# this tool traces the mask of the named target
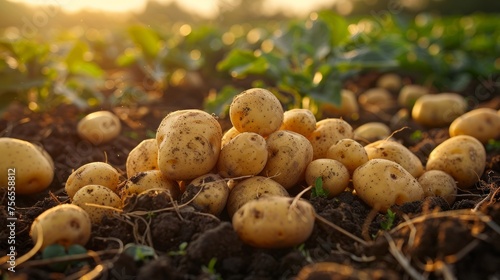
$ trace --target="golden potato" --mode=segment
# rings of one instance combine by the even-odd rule
[[[236,129],[240,132],[253,132],[265,136],[270,134],[279,129],[283,121],[283,107],[275,95],[266,89],[258,88],[253,88],[242,92],[234,98],[230,106],[229,114],[231,122]]]
[[[108,163],[100,162],[91,162],[80,167],[71,174],[68,178],[65,184],[65,188],[66,192],[71,199],[79,189],[87,185],[101,185],[107,187],[113,191],[116,192],[118,186],[120,182],[120,175],[117,170]]]
[[[304,179],[304,173],[307,166],[312,160],[313,154],[313,149],[311,143],[303,135],[290,131],[284,130],[280,130],[269,135],[266,141],[268,149],[268,157],[266,165],[260,174],[263,176],[270,177],[277,182],[281,184],[284,188],[288,189],[292,187],[300,181]]]
[[[293,198],[278,196],[268,196],[250,201],[242,206],[234,215],[232,219],[233,227],[236,232],[242,241],[252,246],[263,248],[279,248],[292,247],[300,244],[306,241],[311,234],[314,226],[315,215],[315,211],[312,205],[307,201],[300,199],[293,204]]]
[[[327,193],[328,198],[331,198],[340,194],[348,187],[350,179],[350,175],[348,169],[340,162],[336,160],[330,159],[316,159],[311,162],[307,167],[305,174],[305,180],[309,186],[313,186],[317,178],[320,177],[322,178],[322,184],[323,188]]]
[[[410,85],[406,85],[402,87],[400,91],[398,97],[398,104],[402,107],[404,107],[410,109],[413,107],[417,99],[424,95],[429,94],[429,89],[426,87],[419,85],[414,84]]]
[[[326,158],[336,160],[343,164],[351,175],[355,169],[368,161],[368,156],[365,149],[361,144],[356,141],[352,139],[341,139],[335,144],[330,147],[327,152]]]
[[[127,177],[129,178],[139,172],[151,170],[158,170],[158,148],[156,139],[146,139],[141,142],[133,149],[129,153],[126,162],[126,167]]]
[[[465,113],[467,108],[467,104],[465,100],[461,95],[453,93],[440,93],[438,94],[430,94],[424,95],[417,99],[412,109],[412,118],[418,123],[430,127],[442,127],[451,124],[453,120]]]
[[[341,101],[340,105],[330,104],[332,103],[326,103],[322,104],[322,111],[332,114],[351,118],[356,117],[359,112],[359,108],[357,99],[355,94],[351,91],[346,89],[342,89],[341,94]]]
[[[416,179],[400,165],[396,162],[384,159],[372,159],[355,170],[352,177],[353,185],[357,195],[366,203],[370,206],[382,212],[384,212],[393,205],[400,205],[407,202],[416,201],[420,200],[424,198],[424,191]]]
[[[284,112],[284,117],[283,122],[279,130],[287,130],[295,132],[307,137],[315,130],[316,126],[316,119],[314,115],[310,110],[306,109],[292,109]]]
[[[87,185],[77,191],[73,197],[72,204],[78,206],[84,210],[88,213],[92,223],[100,223],[103,217],[112,215],[113,211],[114,210],[102,208],[90,205],[86,205],[86,203],[89,203],[116,208],[121,208],[121,200],[118,195],[108,188],[100,185]]]
[[[331,146],[337,142],[342,139],[353,138],[353,130],[350,124],[345,121],[341,119],[335,118],[327,118],[317,122],[316,128],[312,134],[308,138],[313,148],[313,159],[326,158],[327,151]]]
[[[191,205],[200,211],[212,214],[217,216],[224,210],[230,191],[226,182],[222,177],[217,174],[206,174],[194,179],[187,187],[181,198],[181,202],[185,203],[191,200],[190,205]]]
[[[243,205],[249,201],[256,199],[262,196],[269,195],[284,196],[288,197],[289,195],[285,188],[275,181],[269,178],[261,176],[255,176],[244,180],[236,184],[232,189],[228,198],[227,205],[227,210],[230,218],[232,217],[237,210]]]
[[[233,127],[232,127],[224,133],[222,137],[221,143],[221,147],[223,147],[239,134],[240,132]]]
[[[399,164],[411,174],[415,178],[419,177],[424,171],[423,165],[419,158],[403,145],[397,142],[390,140],[380,140],[369,144],[364,147],[366,151],[369,159],[385,159],[393,161]]]
[[[489,139],[496,139],[500,138],[500,114],[498,114],[496,110],[488,108],[479,108],[466,113],[454,120],[449,127],[449,133],[451,137],[459,135],[468,135],[474,137],[484,144],[488,143]]]
[[[391,131],[389,127],[385,124],[381,122],[369,122],[357,127],[354,131],[354,139],[358,139],[371,142],[379,140],[385,139],[391,135]]]
[[[394,100],[392,94],[387,89],[378,87],[379,88],[372,88],[367,90],[361,94],[358,99],[360,104],[364,109],[368,110],[371,108],[379,108],[383,109],[388,108],[394,106]]]
[[[139,194],[145,191],[152,189],[162,189],[169,192],[174,200],[178,198],[180,194],[179,186],[177,182],[166,178],[160,170],[147,170],[149,171],[138,172],[133,176],[129,178],[125,184],[120,190],[120,195],[123,201],[128,196],[135,194]]]
[[[379,77],[376,84],[377,87],[384,88],[390,91],[394,92],[399,91],[403,84],[402,79],[399,75],[392,73],[386,73]]]
[[[481,142],[472,136],[464,135],[459,135],[448,139],[440,144],[430,153],[426,166],[426,170],[441,170],[451,175],[457,182],[457,186],[460,188],[472,188],[476,182],[478,182],[484,171],[486,164],[486,152],[484,147]]]
[[[48,153],[41,147],[36,146],[29,142],[14,138],[0,137],[0,153],[3,158],[0,162],[0,169],[3,173],[0,177],[0,187],[5,188],[10,192],[14,192],[21,195],[38,193],[47,188],[52,182],[54,175],[54,164],[52,159]]]
[[[457,186],[455,181],[453,177],[445,172],[440,170],[428,170],[421,175],[418,180],[424,191],[424,197],[434,196],[438,196],[443,197],[451,206],[455,200],[457,192]]]
[[[95,145],[103,144],[109,142],[113,140],[120,134],[121,130],[121,124],[119,119],[116,115],[111,112],[107,111],[98,111],[89,114],[79,121],[77,128],[77,132],[80,137],[81,138],[90,142]]]
[[[176,181],[193,179],[210,172],[215,168],[221,148],[222,129],[219,123],[212,115],[200,110],[180,110],[169,114],[163,119],[158,128],[156,137],[158,146],[158,166],[165,176],[170,179]]]
[[[234,138],[225,146],[221,150],[217,164],[217,170],[222,177],[231,178],[249,175],[256,175],[260,173],[266,165],[268,156],[267,145],[266,140],[261,135],[250,132],[242,132]]]
[[[74,244],[78,244],[84,246],[90,238],[91,234],[91,221],[89,215],[81,208],[75,205],[69,204],[61,204],[42,212],[33,222],[31,226],[30,233],[33,243],[37,242],[39,233],[41,233],[43,237],[42,245],[41,249],[53,244],[59,244],[65,246],[66,248]]]

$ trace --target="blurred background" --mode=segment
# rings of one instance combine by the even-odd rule
[[[497,80],[500,69],[500,0],[461,1],[443,0],[314,0],[308,1],[267,0],[133,0],[129,1],[15,0],[0,0],[0,111],[13,101],[27,105],[30,110],[43,111],[62,103],[70,103],[81,108],[107,105],[112,106],[145,103],[181,92],[184,99],[193,98],[204,102],[186,105],[202,107],[214,113],[223,114],[231,98],[240,90],[253,86],[270,87],[288,106],[317,108],[319,103],[340,103],[340,91],[349,79],[371,72],[394,72],[410,78],[412,82],[434,87],[438,91],[476,92],[479,86],[491,96],[498,89]]]

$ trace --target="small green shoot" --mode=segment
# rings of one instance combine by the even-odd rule
[[[222,279],[221,275],[216,272],[215,266],[217,262],[217,258],[211,258],[207,266],[203,266],[202,268],[203,272],[213,276],[209,278],[211,279]]]
[[[305,248],[305,243],[301,243],[297,248],[297,249],[306,260],[309,263],[313,263],[312,259],[308,250],[306,249]]]
[[[386,214],[385,216],[385,220],[380,223],[380,225],[382,229],[387,231],[391,229],[393,227],[396,214],[395,216],[395,214],[392,210],[388,209]]]
[[[154,249],[151,247],[145,245],[141,245],[130,243],[125,246],[124,250],[125,254],[126,254],[132,257],[136,261],[144,261],[148,259],[153,258],[156,254]]]
[[[328,194],[328,193],[325,189],[324,191],[322,177],[317,177],[315,181],[314,186],[312,189],[311,194],[311,198],[320,197],[327,198]]]
[[[423,134],[421,130],[417,130],[415,131],[410,135],[410,139],[417,142],[423,139]]]
[[[179,250],[177,251],[172,251],[168,252],[168,255],[171,256],[181,256],[186,255],[186,249],[188,245],[188,243],[186,242],[184,242],[179,245]]]

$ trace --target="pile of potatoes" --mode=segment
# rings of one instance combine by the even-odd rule
[[[317,178],[321,177],[324,190],[329,198],[350,190],[372,207],[383,213],[392,206],[422,199],[427,196],[441,196],[452,204],[458,188],[472,188],[484,171],[486,153],[483,145],[488,139],[499,138],[500,115],[495,111],[482,110],[465,114],[465,102],[454,94],[430,95],[422,86],[399,87],[394,83],[386,83],[391,88],[370,91],[358,98],[361,105],[375,107],[385,99],[389,90],[401,89],[399,99],[393,102],[411,109],[413,118],[422,124],[435,126],[453,123],[450,127],[450,138],[435,148],[430,155],[426,166],[406,147],[390,138],[390,129],[384,124],[376,123],[354,129],[349,123],[341,118],[328,118],[317,121],[312,112],[306,109],[292,109],[285,112],[280,102],[270,91],[260,88],[249,89],[236,96],[230,105],[229,114],[232,127],[224,132],[215,116],[200,110],[178,110],[167,115],[157,129],[156,138],[144,140],[131,151],[127,158],[125,177],[108,163],[96,162],[87,164],[74,171],[67,180],[65,188],[73,204],[85,210],[93,223],[99,223],[104,216],[112,213],[114,208],[121,208],[127,196],[150,191],[167,191],[172,199],[192,206],[200,211],[218,216],[226,212],[232,220],[234,228],[242,240],[256,247],[284,247],[297,245],[305,241],[311,234],[315,218],[314,208],[306,200],[290,197],[289,192],[294,188],[313,185]],[[475,130],[468,124],[483,119],[497,126],[495,132]],[[332,108],[347,114],[355,114],[359,107],[344,102],[345,108]],[[434,108],[436,102],[447,102],[451,111],[443,112]],[[343,100],[355,100],[349,91],[344,91]],[[430,112],[431,116],[422,116],[426,112]]]

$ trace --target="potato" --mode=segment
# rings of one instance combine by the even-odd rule
[[[359,112],[359,108],[357,99],[355,94],[351,91],[346,89],[342,89],[341,94],[341,101],[340,105],[337,105],[328,103],[322,104],[322,110],[331,114],[348,117],[352,118],[357,116]]]
[[[41,249],[53,244],[59,244],[68,248],[70,245],[77,244],[84,246],[90,238],[91,234],[91,221],[89,215],[81,208],[75,205],[69,204],[61,204],[47,210],[38,216],[32,223],[30,231],[30,235],[34,243],[37,242],[40,232],[43,238]]]
[[[384,88],[390,91],[394,92],[399,91],[403,84],[401,77],[399,75],[392,73],[386,73],[379,77],[376,84],[377,87]]]
[[[174,200],[178,198],[180,194],[180,190],[179,186],[177,182],[166,178],[160,170],[150,170],[146,171],[140,172],[129,178],[125,184],[120,190],[119,192],[123,201],[128,196],[135,194],[139,194],[145,191],[152,189],[163,189],[166,191],[168,191]]]
[[[383,109],[388,108],[394,106],[394,102],[393,97],[388,89],[382,88],[372,88],[367,90],[360,95],[358,99],[360,104],[364,109],[368,110],[374,107]]]
[[[476,182],[478,182],[484,171],[486,164],[486,152],[484,146],[474,137],[466,135],[459,135],[446,140],[433,149],[428,158],[426,166],[426,170],[441,170],[451,175],[457,182],[457,186],[460,188],[472,188]]]
[[[440,170],[428,170],[421,175],[418,180],[424,191],[424,197],[434,196],[438,196],[443,197],[451,206],[455,200],[457,192],[457,188],[456,183],[453,177],[445,172]]]
[[[79,121],[77,128],[77,132],[80,137],[81,138],[90,142],[94,145],[98,145],[102,144],[107,143],[113,140],[120,134],[121,130],[121,124],[119,119],[116,115],[111,112],[107,111],[98,111],[89,114]]]
[[[351,138],[354,136],[352,127],[345,121],[341,119],[335,118],[327,118],[317,122],[315,131],[311,134],[308,138],[313,148],[313,159],[326,158],[326,155],[329,148],[338,141],[342,139]]]
[[[311,143],[302,135],[291,131],[283,130],[278,130],[267,137],[268,156],[267,163],[260,174],[263,176],[270,177],[277,182],[281,184],[284,188],[288,189],[292,187],[300,181],[304,179],[305,170],[308,164],[312,161],[313,155],[313,149]]]
[[[358,139],[371,142],[379,140],[385,139],[391,135],[391,131],[389,127],[385,124],[381,122],[369,122],[360,126],[354,130],[354,139]]]
[[[237,210],[242,206],[249,201],[256,199],[262,196],[269,195],[284,196],[288,197],[289,195],[285,188],[275,181],[269,178],[261,176],[255,176],[244,180],[236,184],[232,189],[228,198],[227,205],[227,210],[230,218],[232,217]]]
[[[340,194],[348,187],[350,179],[350,175],[348,170],[341,162],[331,159],[316,159],[311,162],[307,167],[305,174],[305,180],[309,186],[314,186],[315,182],[318,177],[322,177],[322,184],[323,188],[327,193],[328,198],[331,198]]]
[[[232,127],[224,133],[222,137],[221,143],[221,147],[223,147],[239,134],[240,132],[233,127]]]
[[[87,185],[77,191],[73,197],[72,204],[78,206],[84,210],[88,213],[92,223],[100,223],[103,217],[112,215],[113,211],[114,210],[102,208],[90,205],[86,205],[86,203],[89,203],[117,208],[121,208],[121,200],[119,196],[107,187],[99,185]]]
[[[118,185],[120,182],[120,175],[117,170],[108,163],[100,162],[91,162],[80,167],[71,174],[68,178],[65,184],[65,188],[66,192],[71,199],[79,189],[87,185],[95,184],[96,185],[101,185],[107,187],[113,191],[116,192]]]
[[[226,205],[230,190],[225,180],[217,174],[206,174],[195,179],[186,187],[186,191],[182,195],[181,200],[182,204],[187,202],[194,198],[190,205],[203,212],[209,213],[217,216],[222,212]]]
[[[258,88],[253,88],[244,91],[235,97],[230,105],[229,115],[231,123],[240,132],[253,132],[265,136],[270,134],[279,129],[283,121],[283,108],[276,96],[266,89]]]
[[[451,137],[459,135],[468,135],[474,137],[484,144],[488,143],[489,139],[496,139],[500,138],[500,114],[498,114],[496,110],[488,108],[479,108],[466,113],[454,120],[449,127],[449,133]]]
[[[292,109],[284,112],[284,117],[283,122],[279,130],[287,130],[295,132],[307,137],[315,130],[316,126],[316,119],[314,115],[310,110],[306,109]]]
[[[432,94],[424,95],[417,99],[412,109],[412,118],[418,123],[430,127],[441,127],[449,125],[456,118],[464,114],[467,108],[467,104],[465,100],[461,95],[453,93],[440,93],[438,94]]]
[[[127,177],[129,178],[139,172],[151,170],[158,170],[158,148],[156,139],[146,139],[141,142],[133,149],[129,153],[126,162],[126,167]]]
[[[368,161],[368,156],[365,149],[361,144],[356,141],[352,139],[341,139],[335,144],[330,147],[327,152],[326,158],[336,160],[343,164],[351,175],[355,169]]]
[[[180,110],[169,114],[163,119],[158,128],[156,137],[159,150],[158,153],[158,164],[159,168],[167,178],[177,181],[184,180],[190,180],[210,172],[214,169],[218,159],[221,148],[222,129],[218,121],[211,115],[200,110]]]
[[[398,97],[398,104],[402,107],[404,107],[410,109],[413,107],[417,99],[424,95],[429,94],[429,89],[423,86],[414,84],[412,85],[407,85],[403,86],[400,91]]]
[[[416,201],[420,200],[424,198],[424,193],[422,188],[416,179],[400,165],[396,162],[384,159],[372,159],[355,170],[352,177],[353,185],[357,195],[366,203],[370,206],[382,212],[384,212],[393,205],[400,205],[407,202]]]
[[[266,196],[258,199],[250,201],[242,206],[234,215],[232,218],[233,227],[236,232],[242,241],[252,246],[263,248],[279,248],[292,247],[300,244],[306,241],[311,234],[314,226],[315,215],[315,211],[310,203],[302,199],[298,200],[293,205],[293,198],[278,196]]]
[[[221,150],[217,164],[217,168],[218,172],[222,177],[231,178],[249,175],[256,175],[260,173],[266,165],[268,156],[267,145],[266,140],[261,135],[251,132],[243,132],[238,135],[225,146]]]
[[[0,187],[8,189],[10,192],[15,190],[15,194],[23,195],[32,194],[40,192],[47,188],[52,182],[54,175],[54,164],[52,159],[48,153],[42,148],[31,143],[23,140],[12,138],[0,137],[0,153],[3,158],[0,162],[0,169],[3,173],[0,177]]]
[[[401,165],[405,169],[414,177],[416,178],[423,174],[424,170],[423,165],[419,158],[403,145],[397,142],[390,140],[380,140],[369,144],[364,147],[366,151],[369,159],[375,159],[377,158],[390,160],[395,162]]]

